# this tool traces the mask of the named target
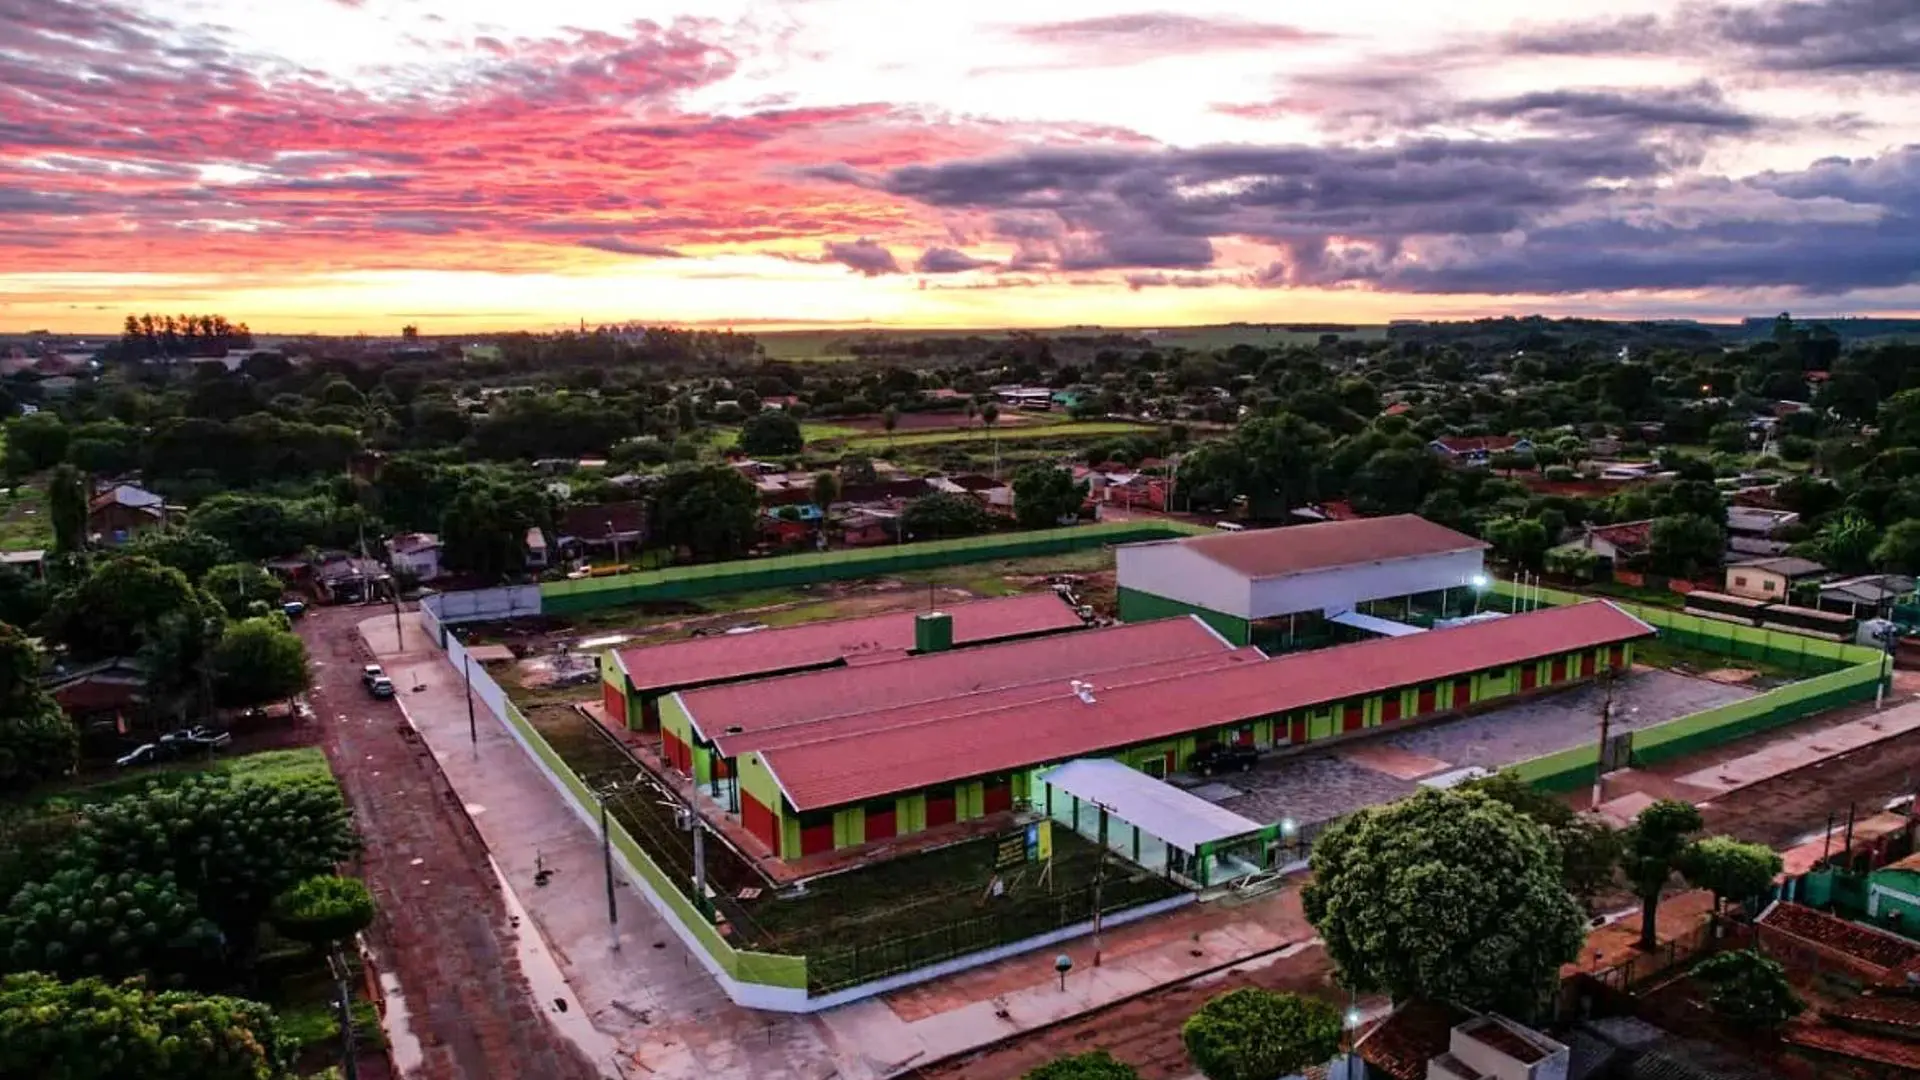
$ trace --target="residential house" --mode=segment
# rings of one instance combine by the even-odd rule
[[[1895,574],[1872,574],[1825,583],[1819,587],[1815,606],[1822,610],[1832,611],[1858,618],[1888,615],[1895,605],[1911,602],[1916,588],[1915,578]]]
[[[933,478],[926,482],[935,490],[947,493],[969,495],[982,503],[991,512],[1011,514],[1013,506],[1013,494],[1010,484],[1006,481],[978,474],[965,474],[957,476]]]
[[[845,484],[835,506],[895,509],[907,502],[930,493],[936,489],[928,480],[919,478],[888,479],[869,484]]]
[[[167,525],[169,509],[161,496],[131,484],[117,484],[93,497],[89,504],[87,530],[97,542],[113,546],[124,544],[140,533]]]
[[[1724,591],[1730,595],[1774,602],[1789,602],[1791,591],[1796,585],[1813,582],[1827,573],[1826,568],[1817,562],[1797,557],[1779,557],[1738,562],[1726,567]]]
[[[857,510],[846,515],[840,522],[842,544],[850,547],[869,546],[897,542],[899,515],[890,511],[876,510]]]
[[[44,578],[45,572],[46,551],[41,549],[0,552],[0,566],[33,578]]]
[[[1790,511],[1736,505],[1727,507],[1728,551],[1743,556],[1771,557],[1785,555],[1792,543],[1777,538],[1782,531],[1800,522],[1799,514]]]
[[[1487,465],[1494,456],[1502,454],[1525,454],[1533,452],[1534,444],[1528,439],[1502,435],[1498,436],[1442,436],[1431,441],[1428,446],[1450,464],[1472,466]]]
[[[1920,941],[1793,903],[1774,902],[1754,921],[1760,949],[1785,968],[1788,977],[1809,1008],[1777,1034],[1790,1059],[1811,1067],[1816,1076],[1912,1077],[1920,1074],[1920,986]],[[1868,902],[1886,923],[1907,923],[1905,901],[1892,893],[1905,894],[1920,874],[1883,869],[1870,877]],[[1874,895],[1871,884],[1877,879],[1886,891]]]
[[[1051,411],[1054,403],[1053,391],[1045,387],[1011,387],[995,387],[994,394],[998,402],[1003,406],[1032,411]]]
[[[1619,567],[1645,554],[1650,544],[1651,519],[1600,526],[1586,526],[1578,537],[1556,546],[1548,553],[1584,551],[1597,557],[1611,567]]]
[[[1599,469],[1600,480],[1623,483],[1659,479],[1669,474],[1662,473],[1656,462],[1595,462],[1591,464]]]
[[[604,552],[618,559],[622,552],[631,553],[644,543],[648,534],[648,506],[644,501],[632,500],[623,502],[571,507],[563,513],[557,529],[557,543],[563,552],[577,550],[589,556]]]
[[[83,728],[89,724],[110,721],[118,732],[124,734],[146,703],[147,672],[132,658],[118,657],[68,670],[57,669],[43,680],[43,686],[75,725]]]
[[[350,603],[373,599],[390,593],[392,579],[385,566],[374,559],[357,557],[344,552],[330,552],[322,555],[318,565],[313,571],[313,586],[316,599],[328,603]]]
[[[1869,918],[1887,923],[1903,931],[1912,932],[1920,928],[1920,854],[1913,854],[1872,871],[1867,880],[1867,914]]]
[[[404,574],[420,582],[432,581],[441,576],[440,557],[442,545],[438,537],[429,533],[406,533],[387,540],[388,562],[395,573]]]

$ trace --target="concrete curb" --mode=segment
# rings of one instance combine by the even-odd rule
[[[979,1054],[991,1052],[1016,1042],[1028,1039],[1108,1009],[1115,1008],[1154,994],[1188,985],[1199,980],[1230,971],[1247,963],[1268,958],[1299,946],[1312,947],[1317,938],[1310,937],[1288,942],[1203,969],[1177,979],[1131,992],[1111,1000],[1064,1016],[914,1065],[908,1069],[891,1075],[900,1078],[925,1076],[926,1072]]]

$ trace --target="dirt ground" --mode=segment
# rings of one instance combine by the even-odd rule
[[[375,896],[380,914],[368,934],[380,970],[399,978],[410,1034],[420,1042],[421,1063],[408,1075],[434,1079],[498,1077],[591,1078],[601,1075],[545,1020],[519,970],[507,911],[484,847],[433,758],[418,742],[395,703],[370,700],[359,685],[358,670],[369,658],[354,629],[365,609],[345,607],[315,611],[297,626],[313,662],[315,683],[311,697],[325,752],[346,793],[364,844],[360,871]]]

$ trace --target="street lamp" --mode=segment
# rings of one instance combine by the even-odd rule
[[[1489,578],[1483,574],[1476,574],[1469,580],[1474,592],[1474,607],[1473,614],[1477,616],[1480,612],[1480,606],[1483,595],[1490,582]]]

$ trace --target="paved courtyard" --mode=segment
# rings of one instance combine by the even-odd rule
[[[1482,714],[1366,739],[1314,754],[1279,760],[1253,772],[1226,778],[1235,793],[1213,801],[1253,820],[1270,823],[1290,818],[1304,827],[1405,796],[1418,789],[1418,779],[1473,765],[1495,770],[1597,739],[1604,689],[1596,683]],[[1614,684],[1613,731],[1636,730],[1753,695],[1751,690],[1656,669],[1638,668]]]

